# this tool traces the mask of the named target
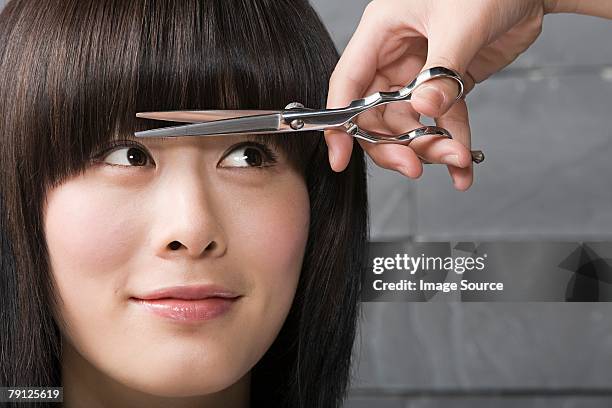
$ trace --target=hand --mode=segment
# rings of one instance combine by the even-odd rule
[[[477,84],[509,64],[531,45],[540,34],[544,14],[552,9],[554,0],[472,0],[465,2],[454,0],[374,0],[367,7],[356,31],[339,61],[331,77],[327,108],[344,107],[351,101],[378,91],[396,90],[410,83],[420,71],[436,66],[444,66],[459,72],[464,80],[467,93]],[[467,106],[464,100],[456,102],[457,84],[451,79],[435,79],[415,89],[411,103],[393,103],[360,115],[357,122],[363,129],[390,134],[398,134],[420,126],[420,115],[436,118],[436,124],[449,130],[453,136],[453,140],[433,136],[416,139],[409,146],[389,144],[372,144],[359,140],[360,145],[379,166],[398,171],[411,178],[419,178],[423,170],[419,155],[430,162],[447,164],[456,190],[467,190],[473,182],[473,170],[470,152],[471,140]],[[353,138],[339,129],[325,132],[332,170],[343,171],[350,160]]]

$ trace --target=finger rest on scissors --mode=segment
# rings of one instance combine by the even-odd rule
[[[452,139],[452,135],[446,129],[436,126],[426,126],[414,129],[399,135],[388,135],[361,129],[358,125],[353,122],[345,124],[346,132],[356,138],[375,144],[400,144],[407,145],[415,139],[424,136],[440,136],[445,138]],[[484,161],[484,153],[479,150],[475,151],[471,151],[472,161],[478,163]],[[431,164],[433,163],[421,158],[424,164]]]
[[[471,150],[470,153],[471,151],[472,162],[477,164],[482,162],[483,160],[484,162],[485,157],[484,153],[480,150]],[[438,164],[428,161],[420,156],[419,157],[423,164]]]

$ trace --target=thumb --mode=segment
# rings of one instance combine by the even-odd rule
[[[442,34],[432,33],[428,41],[428,54],[423,70],[438,66],[451,69],[459,73],[464,83],[464,94],[474,87],[474,80],[467,72],[467,68],[474,57],[482,46],[477,40],[476,42],[470,32],[456,33],[456,34],[446,32]],[[448,78],[438,78],[426,82],[415,90],[411,99],[413,108],[419,113],[429,117],[439,117],[448,111],[455,102],[460,90],[459,84],[455,80]],[[465,32],[469,29],[464,27]]]

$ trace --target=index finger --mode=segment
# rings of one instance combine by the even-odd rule
[[[376,74],[378,62],[378,51],[383,44],[386,36],[380,31],[380,25],[376,25],[376,19],[366,8],[358,27],[340,58],[330,78],[327,108],[337,108],[347,106],[352,100],[361,98]],[[339,172],[345,169],[348,164],[352,150],[353,138],[341,130],[327,130],[325,134],[325,139],[328,146],[330,162],[332,169]]]
[[[378,67],[378,54],[387,37],[386,33],[382,30],[377,22],[378,18],[373,14],[371,7],[367,7],[355,32],[351,38],[340,58],[331,76],[327,107],[332,108],[345,106],[350,101],[361,97],[373,79]]]

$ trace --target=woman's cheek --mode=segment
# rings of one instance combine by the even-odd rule
[[[255,282],[254,286],[260,295],[259,300],[265,313],[280,314],[276,317],[283,320],[293,299],[300,273],[309,232],[310,208],[308,193],[303,181],[297,177],[284,184],[278,185],[276,189],[261,197],[252,196],[248,205],[244,202],[237,202],[231,209],[232,219],[231,223],[233,232],[228,233],[230,237],[238,238],[239,243],[230,239],[230,249],[234,243],[244,265],[251,265],[253,274],[249,277]]]
[[[138,217],[133,208],[133,201],[108,188],[100,188],[99,183],[86,183],[80,178],[75,178],[49,191],[44,212],[44,224],[51,271],[61,299],[59,304],[60,310],[55,311],[71,328],[63,327],[65,334],[77,343],[82,343],[81,336],[87,337],[88,332],[99,332],[108,321],[108,317],[119,318],[120,309],[115,301],[128,280],[125,266],[137,251],[139,231]]]
[[[94,189],[76,180],[61,185],[48,192],[45,214],[45,231],[52,268],[57,274],[68,273],[77,281],[84,279],[98,277],[101,271],[111,271],[128,260],[138,243],[140,232],[138,226],[138,212],[131,200],[106,189]]]

